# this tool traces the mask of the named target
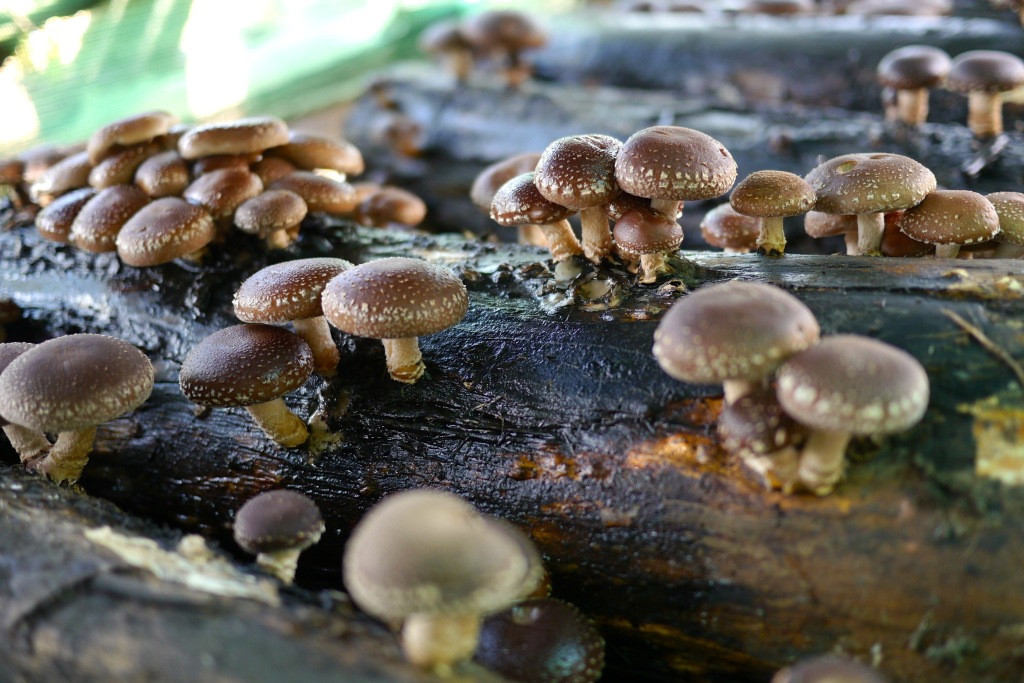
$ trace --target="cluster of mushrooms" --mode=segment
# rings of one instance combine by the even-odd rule
[[[809,15],[849,15],[869,17],[878,16],[907,16],[934,17],[951,15],[954,10],[954,0],[636,0],[625,0],[618,5],[624,11],[637,12],[712,13],[717,11],[728,14],[752,14],[786,16]],[[1024,4],[1019,0],[989,0],[995,8],[1017,11],[1024,25]]]

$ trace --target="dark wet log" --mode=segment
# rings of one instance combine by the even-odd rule
[[[103,427],[81,484],[90,493],[113,501],[132,513],[230,545],[231,512],[259,490],[287,485],[310,494],[322,509],[329,530],[300,566],[299,585],[340,587],[339,560],[344,539],[363,511],[388,492],[422,485],[449,489],[528,530],[544,552],[556,592],[595,618],[608,641],[611,679],[674,680],[687,673],[703,680],[764,681],[776,667],[796,656],[837,649],[879,664],[895,680],[1007,680],[1021,670],[1024,620],[1024,394],[1007,367],[943,315],[951,310],[1021,361],[1024,270],[1019,262],[908,260],[799,256],[778,259],[698,253],[676,275],[691,286],[734,276],[771,282],[795,292],[818,315],[824,334],[857,331],[910,350],[926,366],[933,386],[932,404],[921,426],[880,443],[857,442],[848,479],[828,498],[771,494],[717,445],[713,427],[720,405],[720,389],[675,382],[662,373],[649,352],[659,315],[681,294],[677,281],[637,289],[615,268],[596,273],[611,289],[605,300],[588,300],[590,271],[568,287],[552,280],[536,249],[346,229],[309,220],[298,248],[271,259],[330,253],[358,261],[401,252],[454,267],[471,289],[470,313],[458,327],[421,340],[429,376],[411,387],[388,379],[379,343],[337,335],[344,361],[331,382],[316,380],[289,401],[304,418],[320,411],[330,428],[321,453],[275,448],[241,410],[215,409],[200,417],[178,391],[175,369],[191,346],[210,332],[231,323],[230,298],[239,281],[269,261],[243,239],[233,260],[220,253],[200,269],[171,265],[143,271],[118,265],[116,260],[42,242],[27,228],[0,234],[0,287],[25,309],[29,322],[11,331],[15,338],[90,330],[119,335],[146,349],[161,370],[154,396],[134,414]]]

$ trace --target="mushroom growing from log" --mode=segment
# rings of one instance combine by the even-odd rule
[[[349,175],[359,175],[365,170],[365,163],[361,152],[356,146],[344,140],[336,140],[313,134],[289,131],[287,144],[267,150],[266,155],[283,158],[301,169],[310,170],[326,169],[340,175],[336,180],[343,180]]]
[[[951,60],[948,54],[939,48],[925,45],[909,45],[892,51],[885,55],[879,63],[877,69],[877,81],[884,87],[894,89],[896,94],[896,112],[898,120],[910,126],[919,126],[927,120],[929,105],[929,89],[942,84],[949,73],[951,66]]]
[[[816,197],[813,189],[805,180],[794,174],[782,171],[765,170],[751,173],[734,188],[730,198],[730,203],[734,210],[745,215],[761,218],[761,227],[757,240],[758,252],[770,256],[784,254],[786,242],[782,218],[805,213],[814,206]]]
[[[993,238],[1000,231],[1000,220],[995,208],[990,201],[978,193],[960,190],[936,190],[926,196],[921,203],[905,211],[897,224],[903,234],[919,242],[935,245],[935,257],[940,258],[956,258],[961,246],[985,242]]]
[[[867,666],[853,661],[832,656],[821,656],[802,660],[792,665],[779,670],[772,679],[771,683],[886,683],[884,678],[875,670]]]
[[[553,260],[558,262],[583,253],[582,247],[573,232],[567,218],[573,214],[572,210],[550,201],[541,195],[534,182],[534,172],[522,174],[508,181],[497,190],[492,201],[490,212],[491,218],[501,225],[510,226],[536,225],[543,233]]]
[[[1024,258],[1024,193],[1016,192],[997,192],[986,196],[995,209],[999,219],[999,239],[1000,243],[995,252],[993,258]]]
[[[303,550],[317,543],[325,529],[320,511],[310,498],[299,492],[287,490],[275,490],[261,493],[245,502],[236,513],[233,525],[234,539],[239,546],[248,553],[257,555],[257,565],[286,584],[293,582],[298,560]]]
[[[284,249],[291,245],[298,237],[301,223],[309,211],[306,202],[297,194],[288,190],[277,189],[262,192],[242,203],[234,212],[233,223],[239,230],[263,238],[269,249]]]
[[[961,54],[953,59],[946,87],[951,90],[968,95],[968,126],[977,138],[983,139],[996,137],[1003,134],[1002,93],[1024,85],[1024,61],[1012,53],[989,50],[973,50]]]
[[[286,124],[281,120],[274,117],[250,117],[223,123],[215,123],[197,126],[188,130],[180,137],[177,147],[183,159],[192,160],[215,155],[232,155],[261,153],[267,149],[287,144],[289,140],[289,132]]]
[[[673,219],[649,207],[645,207],[632,210],[622,215],[615,223],[613,232],[618,250],[624,255],[632,259],[639,258],[638,282],[648,284],[655,282],[660,274],[667,270],[665,255],[677,251],[683,240],[683,232],[681,226]]]
[[[172,127],[179,122],[176,116],[164,111],[149,111],[118,120],[104,126],[94,132],[87,144],[87,158],[91,164],[96,165],[116,146],[126,146],[143,143],[168,133]]]
[[[35,220],[37,230],[44,239],[56,242],[65,243],[69,241],[74,221],[81,210],[96,194],[96,190],[91,187],[84,187],[62,195],[40,211]]]
[[[190,204],[179,197],[165,197],[153,201],[140,210],[128,220],[117,235],[115,242],[120,259],[126,264],[139,267],[160,265],[180,258],[197,259],[216,234],[214,220],[204,208]]]
[[[540,159],[540,153],[524,153],[509,157],[486,167],[478,173],[470,188],[470,199],[480,210],[489,215],[494,197],[500,187],[510,180],[522,174],[534,171]],[[523,244],[532,244],[538,246],[547,246],[547,240],[539,226],[527,224],[518,226],[518,243]]]
[[[729,453],[739,456],[748,467],[759,475],[769,489],[779,489],[789,494],[797,481],[799,459],[799,448],[807,434],[807,430],[785,413],[779,403],[774,391],[767,389],[759,389],[724,406],[717,422],[717,429],[723,446]]]
[[[95,253],[116,252],[115,238],[127,221],[150,201],[149,197],[139,188],[133,185],[114,185],[101,190],[84,204],[72,223],[69,239],[76,247]]]
[[[431,24],[421,35],[418,42],[419,49],[442,60],[455,78],[457,83],[465,83],[471,74],[474,64],[473,51],[474,45],[466,36],[459,21],[455,20],[442,20]]]
[[[22,463],[28,465],[45,455],[51,446],[44,432],[8,422],[0,414],[0,426],[14,449],[19,455]],[[8,343],[0,343],[0,377],[6,368],[14,359],[35,346],[35,344],[23,342],[12,342]]]
[[[513,10],[490,10],[471,17],[462,24],[462,32],[478,52],[496,54],[503,60],[502,73],[509,88],[516,88],[529,78],[532,71],[531,65],[523,59],[521,53],[525,50],[543,47],[547,42],[547,33],[525,13]]]
[[[757,247],[756,243],[761,229],[761,221],[754,217],[744,215],[735,211],[729,203],[724,203],[707,212],[701,222],[700,227],[702,236],[709,245],[721,248],[727,253],[748,253]]]

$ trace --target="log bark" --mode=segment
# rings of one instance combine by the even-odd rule
[[[142,347],[158,365],[154,396],[132,415],[102,427],[81,487],[147,519],[195,533],[229,547],[231,513],[258,491],[282,486],[305,491],[321,507],[329,530],[300,566],[299,586],[341,588],[339,564],[344,538],[362,513],[388,492],[420,486],[448,489],[528,530],[545,555],[557,595],[577,604],[597,621],[609,644],[609,679],[765,681],[774,669],[798,656],[836,650],[874,662],[893,680],[1005,680],[1020,671],[1024,625],[1024,394],[1004,362],[979,346],[943,312],[952,311],[1022,361],[1020,320],[1024,317],[1024,271],[1019,262],[910,260],[844,257],[689,254],[692,262],[672,261],[676,276],[651,287],[636,287],[622,270],[588,266],[570,285],[553,280],[540,249],[359,229],[313,217],[294,248],[268,256],[244,237],[200,267],[172,265],[142,270],[41,240],[27,227],[0,234],[0,287],[26,310],[27,323],[11,330],[13,338],[35,338],[84,330],[112,333]],[[828,498],[767,493],[715,440],[721,388],[680,383],[661,372],[650,353],[653,329],[683,289],[733,277],[782,285],[808,303],[826,333],[865,333],[906,349],[926,365],[934,394],[925,420],[911,432],[876,443],[856,442],[848,479]],[[213,409],[200,416],[178,391],[175,369],[195,342],[233,321],[229,301],[240,280],[272,260],[329,254],[358,261],[402,253],[453,267],[471,290],[471,310],[461,325],[421,340],[428,375],[411,387],[388,379],[380,343],[335,334],[343,356],[336,378],[313,381],[287,400],[301,416],[322,415],[329,428],[316,449],[282,449],[267,440],[242,410]],[[604,280],[610,294],[591,301],[592,279]]]

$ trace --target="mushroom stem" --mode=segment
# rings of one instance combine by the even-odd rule
[[[292,584],[302,549],[292,548],[278,551],[259,553],[256,559],[257,566],[277,578],[286,585]]]
[[[1002,103],[1001,92],[973,91],[968,94],[968,125],[973,134],[979,138],[988,138],[995,137],[1003,133]]]
[[[507,86],[512,89],[516,89],[529,78],[532,72],[532,68],[530,64],[521,58],[520,51],[516,49],[510,49],[507,54],[503,73]]]
[[[524,244],[545,247],[549,246],[543,230],[540,226],[533,224],[528,224],[517,227],[517,239],[519,244]]]
[[[286,228],[273,231],[266,236],[265,242],[268,249],[284,249],[288,247],[295,241],[289,229]]]
[[[61,432],[46,456],[35,465],[35,470],[45,475],[58,484],[65,482],[73,483],[78,480],[88,460],[88,456],[92,449],[96,431],[95,426],[80,430]]]
[[[858,245],[858,233],[850,231],[843,233],[846,249],[846,255],[861,255]]]
[[[203,260],[205,259],[209,252],[209,248],[205,246],[200,249],[180,257],[184,261],[201,266]]]
[[[999,243],[991,258],[1004,259],[1015,259],[1024,258],[1024,245],[1004,241]]]
[[[783,226],[783,217],[763,217],[761,220],[761,228],[756,242],[759,253],[770,256],[778,256],[784,254],[786,242]]]
[[[659,274],[667,271],[667,266],[664,253],[660,253],[640,254],[639,282],[646,284],[655,283]]]
[[[582,208],[580,215],[582,230],[582,248],[585,257],[593,263],[598,264],[610,255],[613,247],[613,243],[608,219],[602,206]]]
[[[677,220],[681,214],[679,201],[672,199],[656,199],[651,199],[651,208],[666,216]]]
[[[824,430],[814,430],[809,436],[800,456],[799,471],[799,480],[810,491],[820,496],[830,493],[836,484],[843,476],[845,460],[845,451],[850,439],[850,433]]]
[[[384,347],[387,366],[390,376],[395,380],[411,384],[416,382],[424,373],[425,367],[419,347],[417,337],[386,339],[382,340]]]
[[[764,485],[770,490],[780,490],[787,494],[792,492],[793,487],[798,480],[798,474],[800,459],[799,451],[791,445],[774,452],[760,454],[749,452],[742,452],[741,456],[745,464],[762,478]]]
[[[728,379],[723,381],[724,400],[726,405],[730,405],[739,399],[747,395],[764,386],[764,381],[754,381],[738,379]]]
[[[308,437],[308,431],[304,422],[293,413],[286,405],[281,397],[265,403],[248,406],[245,407],[257,424],[269,437],[282,446],[289,448],[296,447],[304,443]]]
[[[311,318],[292,321],[296,334],[308,343],[313,355],[315,371],[322,375],[334,375],[341,357],[331,334],[329,325],[324,315]]]
[[[857,244],[860,255],[876,256],[880,254],[880,245],[884,230],[884,213],[857,214],[858,240]]]
[[[461,48],[448,50],[447,60],[450,68],[458,83],[463,83],[467,82],[474,65],[473,53],[471,49]]]
[[[572,230],[571,226],[567,220],[563,220],[539,226],[545,236],[552,258],[555,262],[562,261],[571,256],[583,254],[583,249]]]
[[[955,243],[953,244],[935,244],[935,258],[955,259],[959,253],[960,245]]]
[[[2,428],[11,445],[19,455],[22,464],[29,466],[50,450],[51,444],[43,433],[20,425],[8,424]]]
[[[911,126],[918,126],[926,121],[929,109],[929,92],[927,88],[915,88],[897,90],[898,119]]]
[[[425,669],[430,669],[442,676],[450,673],[452,665],[470,658],[476,650],[481,622],[479,615],[473,614],[430,614],[420,613],[409,616],[404,623],[401,636],[403,653],[410,663]]]

